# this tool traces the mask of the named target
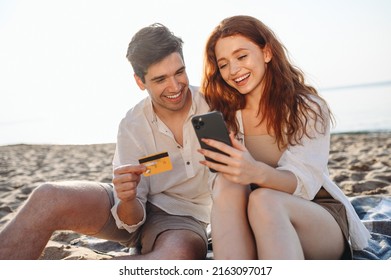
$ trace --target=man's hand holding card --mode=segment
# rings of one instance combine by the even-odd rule
[[[167,152],[163,152],[161,153],[153,154],[139,159],[139,163],[145,166],[148,169],[142,174],[145,176],[149,176],[157,174],[168,171],[172,169],[172,165],[169,156]]]

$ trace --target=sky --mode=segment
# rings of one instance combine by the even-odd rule
[[[204,44],[212,29],[225,17],[242,14],[257,17],[272,29],[288,50],[292,62],[304,71],[309,82],[320,90],[353,85],[363,85],[382,82],[391,83],[391,0],[321,0],[317,1],[303,0],[291,1],[277,0],[273,1],[253,0],[204,0],[192,1],[170,0],[117,1],[85,0],[33,0],[0,0],[0,145],[21,143],[58,144],[86,144],[115,142],[119,122],[130,108],[148,94],[139,90],[134,82],[132,69],[125,57],[127,46],[133,34],[143,27],[156,22],[163,23],[184,40],[184,52],[187,71],[192,85],[199,85],[201,77]]]

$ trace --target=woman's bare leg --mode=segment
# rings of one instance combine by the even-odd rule
[[[320,206],[310,201],[305,200],[283,192],[260,188],[254,191],[250,194],[248,213],[251,226],[256,240],[258,256],[261,259],[338,259],[342,255],[344,248],[344,240],[342,232],[338,224],[329,212]]]
[[[219,175],[216,179],[212,194],[213,202],[211,217],[211,227],[214,259],[256,259],[256,249],[252,233],[248,222],[247,213],[247,208],[249,189],[247,188],[230,182]]]

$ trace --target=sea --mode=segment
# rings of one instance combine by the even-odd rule
[[[88,118],[88,114],[76,118],[72,118],[72,114],[57,115],[55,120],[49,117],[44,117],[37,119],[23,119],[22,121],[8,122],[0,122],[0,145],[27,144],[69,144],[73,145],[90,144],[115,143],[116,139],[118,124],[121,118],[125,114],[118,115],[108,107],[102,118],[95,116],[93,120]],[[319,93],[328,103],[335,117],[335,126],[331,128],[331,133],[350,133],[384,131],[391,131],[391,81],[383,83],[319,89]]]
[[[385,131],[391,131],[391,82],[383,82],[385,83],[370,84],[350,86],[335,88],[320,89],[319,91],[322,97],[327,101],[336,120],[335,126],[331,130],[332,133],[349,133],[362,132]]]

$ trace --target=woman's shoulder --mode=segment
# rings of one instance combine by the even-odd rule
[[[321,106],[327,105],[325,100],[319,95],[317,95],[312,93],[304,96],[304,100],[308,103],[306,104],[313,104],[315,103]]]
[[[321,114],[325,114],[328,115],[330,114],[330,110],[328,105],[325,99],[324,100],[321,96],[313,94],[309,94],[305,96],[304,101],[311,109]]]

